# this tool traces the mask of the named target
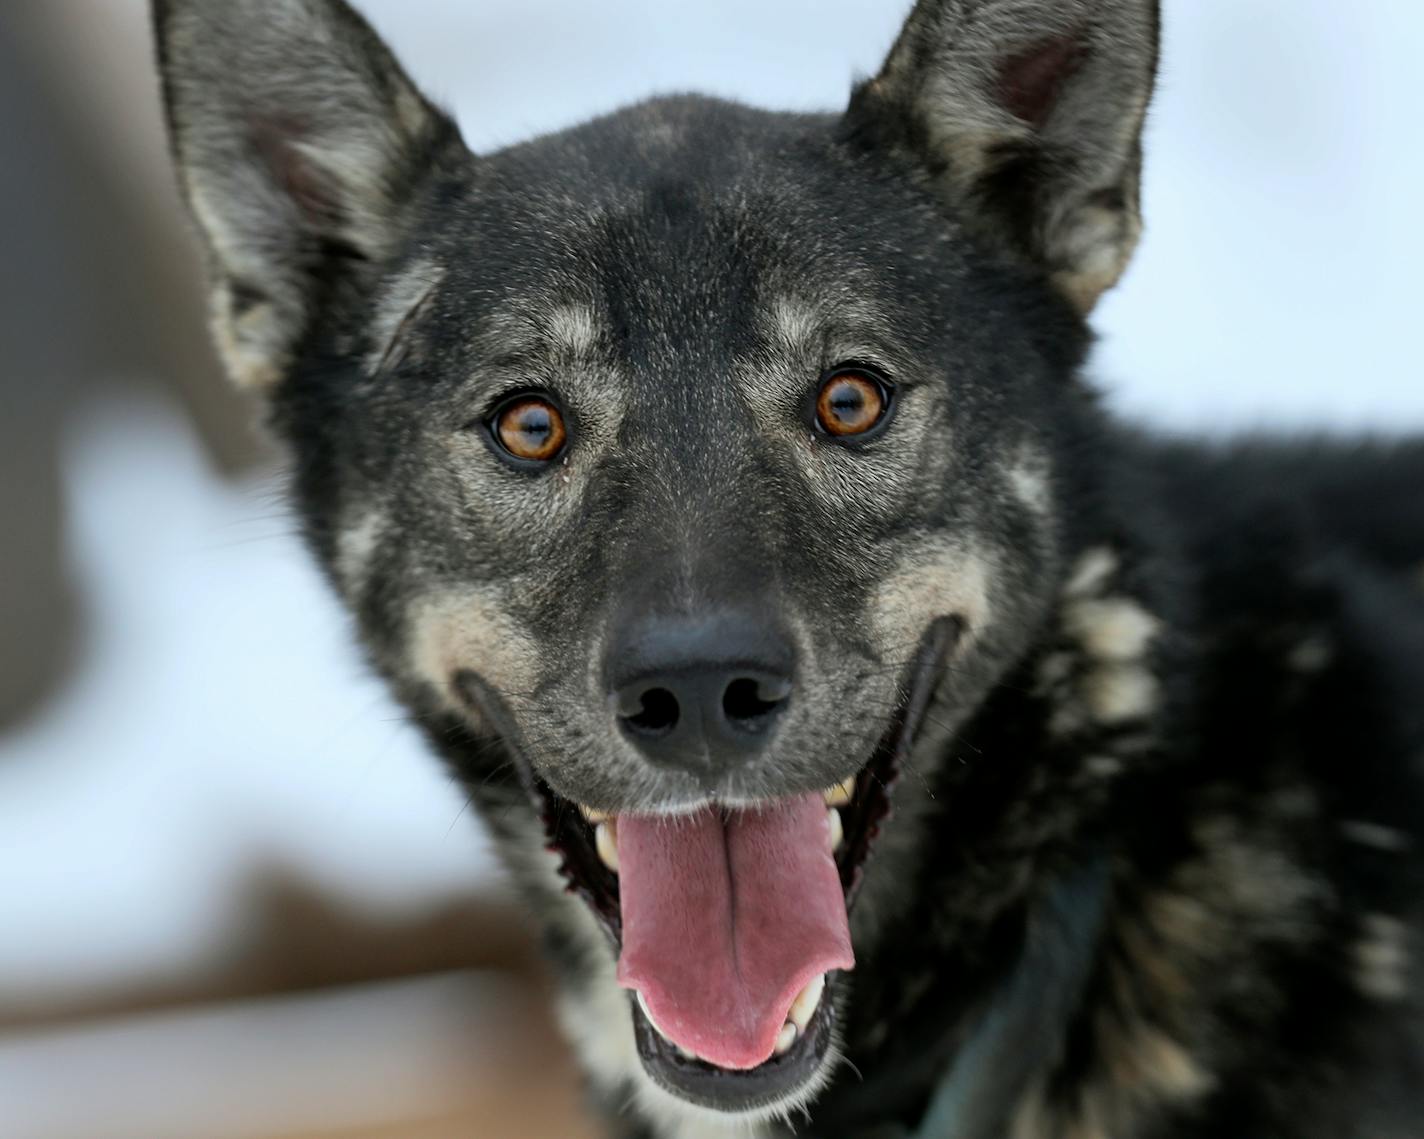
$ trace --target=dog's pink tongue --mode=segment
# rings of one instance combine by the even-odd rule
[[[619,816],[617,828],[623,947],[617,974],[621,985],[639,991],[658,1028],[675,1043],[724,1069],[749,1069],[769,1059],[793,1001],[803,987],[821,973],[854,965],[841,882],[830,850],[826,807],[820,795],[811,794],[767,806],[724,814],[709,808],[690,816],[667,818]]]

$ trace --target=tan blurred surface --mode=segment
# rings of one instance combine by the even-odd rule
[[[548,993],[526,916],[498,895],[456,897],[397,919],[344,902],[280,865],[257,870],[239,897],[243,934],[217,959],[177,974],[67,994],[62,1000],[0,989],[0,1139],[533,1139],[577,1139],[594,1134],[582,1111],[579,1077],[550,1016]]]
[[[301,995],[208,1005],[0,1036],[0,1106],[19,1087],[28,1092],[28,1112],[5,1120],[5,1139],[404,1139],[592,1139],[594,1133],[582,1116],[578,1081],[537,984],[522,974],[464,971]]]
[[[271,863],[255,871],[238,896],[242,932],[215,961],[197,962],[185,972],[66,993],[62,999],[0,988],[0,1139],[569,1139],[593,1135],[581,1106],[579,1077],[550,1016],[548,994],[526,915],[498,895],[456,896],[400,917],[382,916],[333,896],[286,867]]]
[[[97,988],[74,988],[57,995],[0,984],[0,1032],[88,1023],[184,1007],[203,1006],[273,995],[297,994],[468,969],[509,976],[512,984],[535,987],[541,974],[526,915],[507,901],[491,896],[457,896],[400,919],[379,917],[329,895],[287,868],[273,865],[256,871],[232,900],[241,917],[242,935],[228,944],[217,961],[195,962],[188,969],[145,978],[121,978]]]

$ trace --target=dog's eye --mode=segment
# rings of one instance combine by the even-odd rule
[[[557,457],[564,447],[567,435],[562,413],[549,399],[535,395],[522,395],[510,399],[497,409],[490,423],[491,433],[501,448],[514,458],[531,462],[547,462]]]
[[[823,379],[816,403],[817,425],[827,434],[838,437],[863,435],[882,421],[889,406],[889,392],[884,382],[864,370],[853,368],[840,368],[833,371]]]

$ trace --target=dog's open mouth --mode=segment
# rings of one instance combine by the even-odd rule
[[[848,916],[876,838],[890,814],[890,792],[919,727],[957,625],[941,620],[925,635],[904,695],[868,762],[833,787],[740,807],[705,806],[693,813],[673,816],[609,815],[564,799],[531,772],[525,772],[570,891],[582,897],[602,923],[619,954],[618,978],[629,994],[637,1046],[645,1068],[659,1085],[688,1101],[723,1110],[748,1110],[779,1102],[819,1073],[832,1043],[839,973],[854,967]]]

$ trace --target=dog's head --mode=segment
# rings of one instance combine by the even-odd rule
[[[1138,234],[1139,135],[1155,62],[1156,14],[1152,0],[923,0],[881,69],[836,117],[776,115],[700,98],[660,99],[497,154],[473,156],[358,17],[337,0],[168,0],[157,4],[158,39],[175,156],[209,254],[216,339],[235,378],[265,392],[294,460],[296,497],[314,547],[356,614],[373,656],[479,794],[505,803],[496,823],[513,850],[531,811],[541,816],[567,877],[621,949],[620,980],[642,998],[608,1014],[633,1024],[646,1073],[673,1097],[733,1112],[785,1109],[814,1090],[832,1064],[835,1006],[822,978],[853,963],[846,913],[902,757],[932,774],[934,747],[1026,650],[1055,590],[1064,543],[1065,440],[1093,411],[1072,377],[1088,342],[1082,317],[1122,270]]]

